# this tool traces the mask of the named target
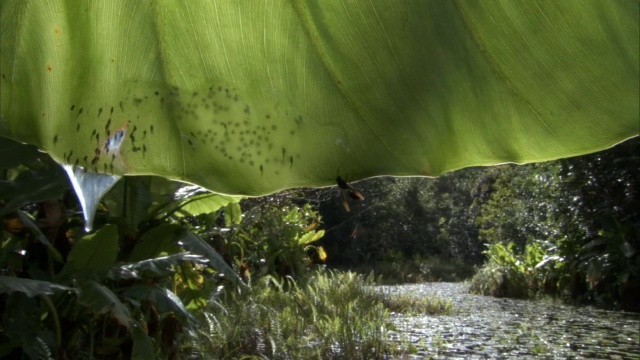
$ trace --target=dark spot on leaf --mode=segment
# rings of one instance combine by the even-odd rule
[[[70,111],[73,111],[75,107],[75,105],[72,105],[70,109]]]
[[[160,92],[159,94],[159,91],[155,91],[154,94],[157,96],[159,96]]]
[[[54,135],[53,139],[53,143],[56,144],[57,144],[58,140],[58,135],[56,135],[58,134]]]
[[[152,125],[150,125],[150,133],[153,134],[154,132],[154,126]]]
[[[277,126],[276,125],[272,125],[271,128],[272,130],[276,130],[277,128]]]
[[[120,110],[123,112],[124,112],[123,102],[121,100],[119,103]]]
[[[80,129],[80,123],[77,123],[76,128],[77,133]]]
[[[82,114],[83,110],[83,108],[80,108],[78,112],[77,117],[78,117]]]

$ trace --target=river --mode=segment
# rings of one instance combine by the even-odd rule
[[[599,310],[591,307],[578,307],[547,302],[488,297],[468,294],[465,283],[428,283],[380,287],[381,291],[409,293],[416,296],[436,295],[453,301],[455,308],[453,315],[406,316],[391,314],[397,330],[391,334],[394,340],[411,342],[416,349],[416,353],[410,359],[507,359],[511,358],[562,359],[640,359],[640,314],[634,313]]]

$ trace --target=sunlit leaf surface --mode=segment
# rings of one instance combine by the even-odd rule
[[[508,162],[532,162],[582,154],[606,148],[639,133],[639,2],[622,0],[547,1],[535,0],[475,1],[220,1],[200,0],[180,1],[78,0],[36,1],[8,0],[1,3],[1,77],[2,133],[50,152],[58,161],[113,174],[155,174],[194,183],[221,193],[259,195],[290,187],[331,185],[338,174],[352,180],[375,175],[433,175],[468,166]]]

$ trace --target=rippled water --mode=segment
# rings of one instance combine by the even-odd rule
[[[599,310],[591,307],[577,307],[550,303],[472,295],[467,293],[466,285],[459,283],[431,283],[426,284],[391,286],[380,287],[382,291],[409,293],[417,296],[437,295],[452,300],[457,310],[454,315],[422,316],[409,316],[393,315],[398,331],[393,334],[394,339],[410,341],[419,351],[411,358],[458,359],[512,358],[571,359],[640,359],[640,314]]]

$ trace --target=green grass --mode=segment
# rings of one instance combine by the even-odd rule
[[[436,296],[422,297],[417,297],[411,294],[403,293],[399,293],[379,292],[376,297],[382,303],[385,308],[391,312],[412,315],[419,315],[423,314],[436,315],[450,315],[453,311],[453,303],[449,300],[444,299]]]
[[[279,281],[272,277],[261,278],[248,292],[222,292],[208,307],[202,315],[200,329],[190,335],[183,345],[182,358],[203,359],[366,359],[402,358],[413,350],[411,345],[389,341],[388,331],[394,329],[389,312],[420,313],[449,312],[452,306],[441,300],[429,301],[381,293],[373,287],[374,282],[371,276],[367,277],[350,272],[326,272],[317,272],[302,284],[289,280]]]

